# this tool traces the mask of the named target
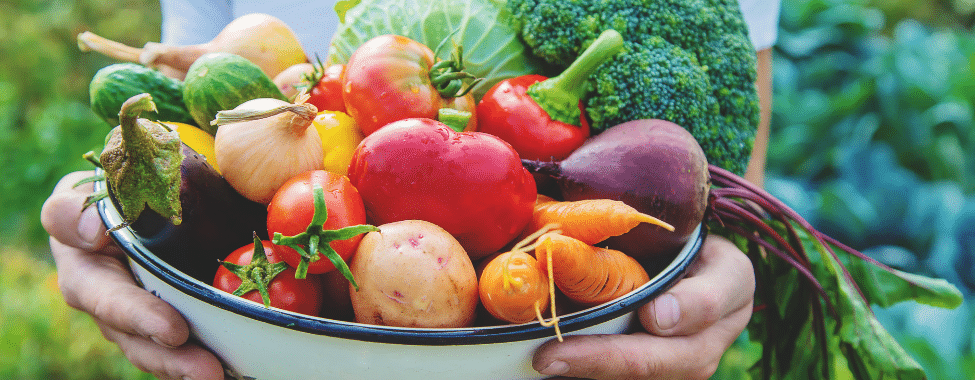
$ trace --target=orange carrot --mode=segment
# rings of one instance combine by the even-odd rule
[[[539,308],[541,312],[545,312],[548,306],[547,301],[549,296],[546,275],[538,268],[535,258],[522,251],[509,251],[493,258],[484,268],[479,281],[479,287],[481,302],[490,314],[499,319],[513,323],[526,323],[536,319],[535,308]]]
[[[545,267],[545,273],[550,273],[556,285],[567,297],[580,304],[587,306],[594,306],[617,298],[639,287],[649,281],[649,276],[645,269],[633,258],[620,251],[605,248],[595,247],[582,241],[556,233],[547,233],[539,238],[535,250],[535,255],[540,267],[549,260],[553,263],[551,272]]]
[[[540,268],[535,258],[526,252],[535,247],[528,245],[539,236],[553,230],[555,225],[548,225],[522,240],[509,251],[493,257],[483,266],[478,283],[481,302],[487,311],[496,318],[513,323],[526,323],[536,319],[544,326],[554,326],[560,342],[562,338],[558,325],[558,319],[554,311],[554,284],[544,270]],[[553,311],[551,320],[545,321],[541,314],[551,306]],[[551,303],[546,303],[546,299],[551,299]]]
[[[572,237],[590,245],[598,243],[610,237],[621,235],[629,231],[641,223],[650,223],[673,232],[674,227],[652,216],[638,211],[634,208],[620,201],[605,199],[598,199],[574,201],[557,201],[544,195],[538,195],[534,208],[532,219],[526,230],[535,231],[547,224],[556,223],[560,226],[563,235]]]

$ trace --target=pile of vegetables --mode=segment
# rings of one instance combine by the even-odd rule
[[[735,1],[622,1],[479,0],[474,1],[368,0],[342,3],[343,24],[333,38],[327,62],[299,62],[280,70],[257,64],[258,60],[219,47],[252,46],[240,41],[209,44],[175,80],[138,63],[106,66],[91,83],[92,105],[114,128],[101,155],[88,158],[104,169],[107,193],[93,195],[92,202],[108,196],[131,228],[153,253],[196,279],[269,306],[304,314],[375,324],[418,327],[451,327],[538,322],[558,331],[558,315],[609,302],[643,285],[686,244],[699,225],[737,242],[753,261],[759,283],[757,311],[748,331],[766,347],[756,371],[763,378],[795,373],[829,376],[841,359],[862,379],[882,374],[917,375],[921,368],[886,334],[869,311],[870,302],[846,270],[847,263],[866,261],[883,271],[886,295],[951,307],[961,301],[958,291],[946,283],[889,269],[819,232],[777,200],[741,179],[757,124],[754,55]],[[774,291],[781,283],[799,289],[809,297],[781,299]],[[798,336],[812,334],[815,351],[795,349]]]

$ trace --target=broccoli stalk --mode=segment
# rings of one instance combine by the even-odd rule
[[[622,36],[616,30],[608,29],[600,34],[598,38],[565,70],[560,75],[531,85],[526,92],[549,116],[553,120],[572,125],[580,126],[581,111],[579,105],[581,100],[588,92],[586,81],[594,70],[621,50],[623,46]]]

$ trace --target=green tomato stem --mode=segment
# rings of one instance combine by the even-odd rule
[[[567,124],[580,126],[581,112],[579,108],[579,102],[587,93],[586,83],[591,73],[598,67],[618,53],[623,48],[623,38],[616,30],[608,29],[601,34],[590,45],[568,68],[559,75],[529,86],[527,93],[552,119]]]
[[[471,74],[464,71],[463,54],[463,47],[458,45],[455,48],[449,60],[438,60],[430,69],[430,83],[438,92],[443,98],[452,98],[464,96],[472,90],[483,78],[478,78]],[[445,38],[438,50],[448,41]],[[469,79],[473,80],[469,82],[464,82]]]
[[[349,268],[343,259],[329,244],[332,240],[345,240],[361,234],[373,231],[378,231],[377,227],[370,225],[359,225],[346,227],[336,230],[325,230],[323,226],[328,217],[327,205],[324,198],[324,189],[319,185],[315,185],[313,189],[314,203],[314,212],[312,220],[306,230],[293,236],[285,236],[275,231],[272,241],[274,244],[287,246],[296,250],[302,258],[296,268],[295,278],[300,279],[306,278],[309,263],[317,261],[323,256],[327,257],[339,272],[358,290],[358,285],[355,281]]]
[[[438,112],[438,121],[446,125],[456,132],[463,132],[466,128],[472,116],[470,112],[449,108],[441,108]]]
[[[243,296],[251,291],[257,290],[261,296],[264,306],[269,308],[270,304],[270,298],[268,287],[275,277],[288,268],[288,264],[284,262],[270,263],[268,259],[262,243],[255,232],[253,236],[254,244],[253,252],[250,263],[246,265],[239,265],[224,261],[220,261],[222,266],[241,279],[241,284],[231,293],[237,296]]]

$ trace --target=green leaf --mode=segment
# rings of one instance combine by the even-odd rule
[[[339,19],[340,23],[345,24],[345,16],[348,11],[356,5],[362,1],[360,0],[340,0],[335,3],[334,9]]]
[[[932,278],[921,275],[904,272],[895,269],[891,272],[860,260],[854,260],[846,265],[852,276],[856,278],[862,292],[871,303],[883,307],[888,307],[901,302],[912,300],[924,304],[937,307],[950,309],[958,307],[963,302],[964,298],[960,290],[954,285],[943,279]]]
[[[899,344],[879,322],[852,282],[848,281],[842,272],[843,265],[822,245],[810,244],[819,252],[823,267],[830,273],[829,278],[820,279],[825,286],[826,282],[836,283],[833,295],[840,317],[839,339],[843,354],[849,363],[850,368],[857,379],[876,379],[891,376],[898,379],[925,379],[926,377],[922,368]]]

